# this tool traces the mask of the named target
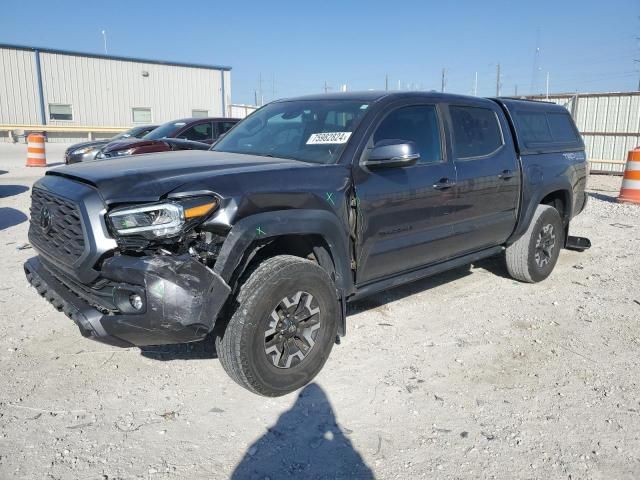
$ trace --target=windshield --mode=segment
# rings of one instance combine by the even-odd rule
[[[141,138],[151,140],[156,140],[164,138],[170,138],[174,136],[176,132],[186,125],[186,122],[179,121],[177,122],[172,122],[166,123],[153,130],[146,135]]]
[[[140,134],[147,130],[147,127],[134,127],[115,136],[110,140],[116,140],[125,139],[133,137],[139,138]]]
[[[216,151],[278,157],[323,164],[335,163],[344,149],[349,138],[366,111],[368,104],[359,101],[331,100],[301,101],[272,103],[257,111],[234,128],[211,149]]]

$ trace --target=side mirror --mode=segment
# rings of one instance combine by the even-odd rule
[[[420,157],[417,147],[415,142],[395,139],[381,141],[376,144],[369,154],[364,165],[370,168],[402,167],[407,166],[414,165]]]

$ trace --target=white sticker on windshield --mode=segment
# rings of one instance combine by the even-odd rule
[[[343,144],[347,142],[352,132],[324,132],[322,133],[316,133],[311,135],[306,143],[307,145],[320,144]]]

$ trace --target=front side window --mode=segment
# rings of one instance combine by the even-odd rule
[[[455,152],[458,159],[464,159],[487,156],[496,152],[504,143],[498,119],[494,111],[489,108],[461,106],[450,106],[449,108],[452,122]]]
[[[52,120],[66,120],[70,121],[74,119],[73,118],[72,105],[68,104],[49,104],[49,118]]]
[[[179,138],[183,138],[188,140],[204,142],[213,139],[212,130],[212,124],[209,122],[206,123],[198,124],[184,131],[183,133],[179,134]]]
[[[211,150],[252,155],[278,157],[314,163],[329,164],[337,161],[354,131],[367,110],[369,105],[360,101],[344,100],[298,100],[286,102],[276,102],[263,107],[241,122],[214,146]]]
[[[132,108],[132,117],[133,123],[148,123],[152,122],[152,116],[150,108]]]
[[[373,135],[373,146],[384,140],[401,140],[405,142],[415,142],[421,157],[417,163],[433,163],[442,161],[442,154],[440,130],[436,107],[432,105],[420,105],[400,108],[390,113],[380,124]]]

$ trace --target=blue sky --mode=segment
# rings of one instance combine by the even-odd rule
[[[478,95],[496,95],[496,64],[501,63],[502,94],[523,94],[544,92],[547,71],[552,92],[637,90],[640,73],[640,41],[640,0],[580,1],[475,1],[441,2],[405,0],[401,2],[347,1],[200,1],[61,1],[57,2],[33,0],[22,6],[21,2],[4,2],[0,14],[0,43],[12,43],[93,52],[103,52],[101,29],[107,29],[109,53],[147,58],[232,65],[233,102],[252,103],[261,78],[263,100],[323,91],[325,82],[331,90],[346,84],[350,90],[384,89],[386,74],[392,89],[440,89],[442,68],[447,68],[447,92],[472,94],[475,75],[478,71]],[[540,49],[536,59],[536,43]]]

